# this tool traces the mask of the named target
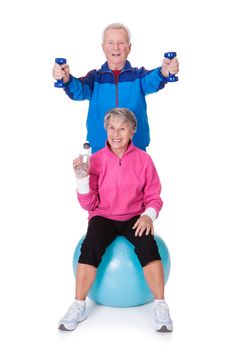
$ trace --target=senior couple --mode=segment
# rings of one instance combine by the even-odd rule
[[[150,140],[150,137],[145,96],[163,89],[166,84],[169,74],[178,74],[179,66],[177,58],[171,60],[163,59],[162,66],[151,70],[132,68],[127,58],[131,50],[130,33],[127,27],[118,23],[108,25],[103,32],[103,40],[102,47],[107,60],[100,70],[92,70],[84,77],[76,78],[70,74],[69,66],[55,64],[53,70],[53,78],[58,79],[63,79],[65,86],[64,91],[72,100],[89,100],[89,106],[87,120],[87,140],[91,143],[93,154],[90,159],[88,173],[82,178],[77,178],[77,194],[80,205],[89,213],[87,233],[82,245],[76,273],[76,286],[75,299],[58,325],[59,330],[74,330],[81,321],[85,320],[87,316],[85,300],[96,276],[96,272],[106,248],[110,245],[117,235],[123,235],[134,245],[136,253],[143,269],[146,281],[154,296],[154,327],[156,331],[169,332],[173,331],[173,326],[168,307],[164,297],[164,273],[158,248],[153,236],[154,231],[153,222],[157,217],[162,206],[160,181],[155,167],[149,155],[145,152]],[[79,156],[73,163],[74,171],[79,165],[82,160]]]

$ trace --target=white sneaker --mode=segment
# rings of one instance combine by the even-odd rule
[[[64,317],[61,319],[58,325],[58,328],[61,330],[67,331],[71,331],[75,329],[76,328],[78,323],[86,319],[87,318],[86,307],[85,305],[83,306],[80,305],[77,300],[73,300],[75,301],[72,303]]]
[[[169,309],[165,301],[162,301],[157,303],[154,309],[154,318],[155,330],[161,332],[172,332],[173,330],[173,324],[171,318],[170,319]]]

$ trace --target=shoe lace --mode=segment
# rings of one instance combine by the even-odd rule
[[[66,313],[65,315],[65,319],[66,318],[74,317],[74,315],[76,319],[77,318],[81,317],[81,311],[82,311],[80,306],[78,304],[74,303],[69,307],[69,308]]]
[[[170,319],[169,309],[166,303],[162,302],[158,304],[156,309],[158,313],[158,317],[159,317],[161,321],[166,321]]]

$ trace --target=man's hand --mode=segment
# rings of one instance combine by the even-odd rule
[[[53,78],[60,81],[62,78],[64,83],[68,82],[70,78],[70,74],[69,65],[65,64],[60,65],[56,63],[55,62],[53,69]]]
[[[168,77],[170,72],[170,74],[172,74],[176,75],[179,71],[179,64],[178,59],[179,58],[175,57],[171,60],[167,58],[164,58],[162,64],[161,73],[162,73],[164,77]]]

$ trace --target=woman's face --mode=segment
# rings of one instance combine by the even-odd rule
[[[126,150],[128,146],[129,141],[132,139],[134,133],[133,132],[129,124],[116,117],[111,116],[108,123],[107,130],[107,136],[108,142],[110,145],[112,151],[119,156],[122,156]]]
[[[122,29],[110,28],[112,29],[107,30],[104,36],[104,40],[102,45],[104,53],[106,57],[108,64],[109,68],[112,70],[121,70],[124,66],[131,48],[131,44],[129,44],[126,32]]]

